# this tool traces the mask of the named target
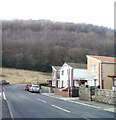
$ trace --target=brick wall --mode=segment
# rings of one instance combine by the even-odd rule
[[[55,89],[54,94],[65,97],[68,97],[68,92],[64,91],[60,91],[56,90]]]

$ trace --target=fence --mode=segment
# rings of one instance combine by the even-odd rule
[[[71,93],[72,97],[79,97],[79,87],[77,87],[73,86],[72,89],[72,95]]]

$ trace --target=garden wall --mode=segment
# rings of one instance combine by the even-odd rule
[[[68,97],[68,92],[64,91],[60,91],[56,90],[55,89],[54,94],[65,97]]]
[[[91,87],[87,88],[84,86],[83,86],[79,88],[79,99],[84,100],[92,101],[91,100],[91,92],[90,88]]]
[[[116,105],[116,91],[105,89],[96,89],[95,92],[95,101],[100,102],[111,104]]]
[[[89,87],[87,88],[83,86],[84,87],[80,87],[79,90],[79,99],[84,100],[93,101],[100,102],[108,104],[116,105],[116,91],[105,89],[100,89],[92,87]]]
[[[41,86],[41,91],[52,93],[54,92],[55,88],[46,86]]]

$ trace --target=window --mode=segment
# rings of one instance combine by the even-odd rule
[[[60,72],[58,70],[57,75],[57,79],[60,79]]]
[[[54,86],[55,86],[56,81],[54,79],[52,82],[53,87]]]
[[[55,72],[53,70],[52,75],[53,76],[55,76]]]
[[[62,81],[62,85],[60,86],[64,87],[64,81]]]
[[[67,68],[67,76],[69,72],[69,71]]]
[[[64,75],[64,70],[62,70],[62,75]]]
[[[113,86],[115,86],[116,88],[116,80],[113,80]]]
[[[79,85],[78,81],[75,80],[74,82],[74,86],[78,87]]]
[[[96,81],[98,80],[94,79],[94,86],[96,86]]]
[[[91,72],[96,72],[96,65],[92,65],[91,68]]]

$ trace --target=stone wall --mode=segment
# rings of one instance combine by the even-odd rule
[[[116,91],[104,89],[96,89],[95,92],[95,101],[100,102],[111,104],[116,105]]]
[[[92,101],[91,100],[91,88],[89,88],[91,87],[87,88],[84,86],[83,86],[79,88],[79,99],[84,100]]]
[[[50,87],[46,86],[41,86],[41,91],[52,93],[53,93],[55,88]]]
[[[116,91],[105,89],[100,89],[93,87],[88,87],[88,88],[84,86],[82,87],[80,87],[79,90],[79,99],[84,100],[92,101],[93,100],[97,102],[100,102],[108,104],[116,105]]]

